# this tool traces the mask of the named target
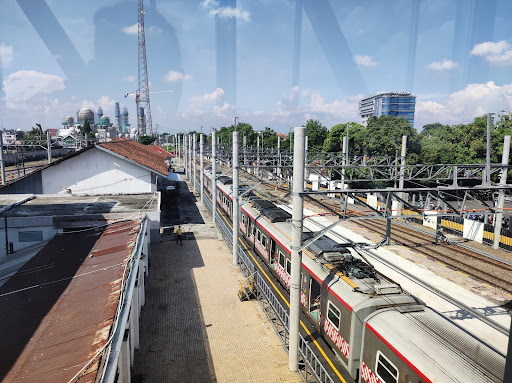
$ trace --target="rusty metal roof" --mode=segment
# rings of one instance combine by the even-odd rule
[[[78,372],[104,347],[109,337],[118,304],[124,270],[133,248],[141,226],[139,222],[133,220],[109,224],[106,228],[81,231],[58,235],[0,288],[0,320],[3,335],[0,344],[0,381],[5,382],[67,382]],[[94,382],[100,362],[98,357],[87,368],[79,382]]]

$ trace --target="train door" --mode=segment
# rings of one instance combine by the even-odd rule
[[[276,242],[271,236],[270,240],[270,244],[269,248],[270,252],[269,263],[272,268],[274,268],[274,263],[276,262],[277,256],[277,249]]]
[[[309,294],[309,313],[315,321],[315,323],[318,323],[320,319],[320,310],[321,290],[321,286],[319,282],[315,278],[311,277],[310,279]]]

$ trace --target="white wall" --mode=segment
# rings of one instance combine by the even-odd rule
[[[76,156],[43,170],[42,175],[43,194],[66,194],[66,189],[71,189],[73,195],[131,194],[156,192],[156,185],[151,184],[151,175],[150,171],[123,159],[107,153],[97,148],[92,148]]]
[[[9,217],[7,220],[7,241],[13,243],[13,250],[18,251],[22,249],[39,243],[41,241],[29,242],[19,242],[19,232],[41,232],[41,237],[42,241],[50,240],[57,234],[58,230],[53,227],[53,217]],[[6,254],[5,220],[0,220],[0,230],[2,234],[0,237],[0,259],[4,258]]]

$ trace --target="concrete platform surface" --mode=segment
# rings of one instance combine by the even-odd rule
[[[200,237],[205,238],[205,231],[216,237],[215,231],[205,225],[194,225],[181,246],[169,240],[152,245],[152,255],[150,261],[150,274],[147,281],[146,302],[141,314],[140,350],[136,352],[132,381],[139,382],[302,382],[301,376],[288,370],[288,354],[256,301],[240,302],[237,293],[243,276],[237,267],[231,265],[231,257],[225,244],[217,239],[191,239],[191,234],[202,232]]]

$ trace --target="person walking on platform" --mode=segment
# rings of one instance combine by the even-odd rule
[[[179,241],[182,247],[182,232],[181,225],[179,225],[176,231],[176,243],[177,245]]]

